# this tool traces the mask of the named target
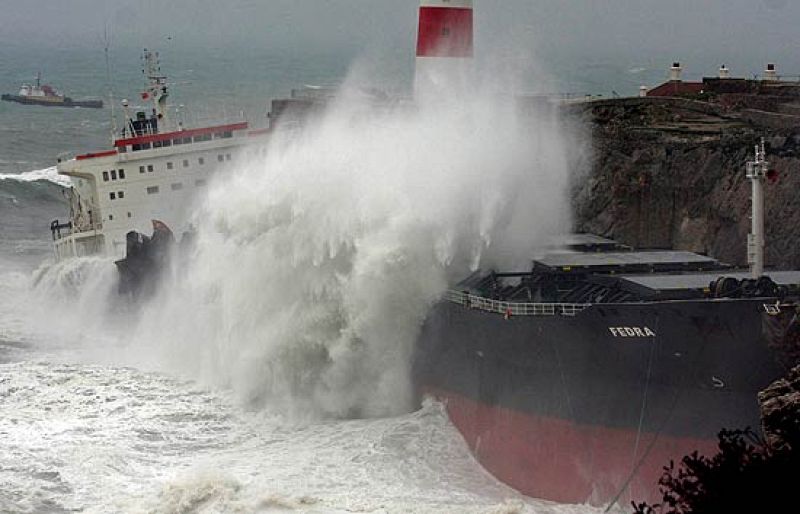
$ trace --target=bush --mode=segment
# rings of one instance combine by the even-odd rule
[[[797,493],[793,488],[797,486],[797,478],[800,473],[800,460],[797,449],[798,445],[784,445],[779,449],[771,449],[751,429],[745,430],[722,430],[719,434],[719,453],[710,458],[700,455],[696,452],[684,457],[677,468],[672,461],[665,469],[659,483],[663,497],[661,504],[654,505],[633,503],[634,514],[688,514],[780,512],[795,511],[790,506],[796,504]],[[793,434],[794,441],[798,441],[797,434]]]

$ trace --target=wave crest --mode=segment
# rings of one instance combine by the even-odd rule
[[[56,166],[46,168],[17,174],[0,174],[0,180],[12,180],[24,182],[29,182],[43,180],[52,182],[63,187],[70,187],[71,183],[69,177],[58,174]]]

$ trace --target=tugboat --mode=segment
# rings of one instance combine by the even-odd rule
[[[99,108],[103,108],[103,102],[100,100],[75,100],[62,94],[50,85],[45,84],[41,85],[41,74],[37,74],[35,85],[27,84],[23,84],[17,95],[9,94],[3,94],[0,98],[5,101],[17,102],[22,104],[47,106],[66,107]]]
[[[167,104],[168,92],[167,77],[161,73],[159,57],[156,52],[145,50],[143,56],[146,87],[140,95],[142,101],[151,102],[152,108],[150,113],[143,109],[131,114],[128,100],[122,101],[125,118],[124,127],[112,135],[113,148],[59,159],[57,172],[70,178],[72,186],[69,190],[70,215],[67,221],[54,220],[50,225],[56,260],[96,255],[116,258],[120,277],[120,291],[127,292],[134,290],[152,268],[164,261],[149,254],[162,255],[173,240],[172,231],[179,235],[191,231],[188,221],[189,207],[199,191],[203,191],[213,173],[232,167],[245,151],[263,152],[267,128],[251,129],[249,123],[240,119],[209,126],[186,128],[178,116],[171,116]],[[152,231],[153,237],[143,235]]]

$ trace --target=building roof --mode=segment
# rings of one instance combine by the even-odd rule
[[[675,96],[696,95],[702,93],[704,89],[704,85],[703,82],[691,82],[676,80],[670,80],[646,92],[648,97],[655,96]]]

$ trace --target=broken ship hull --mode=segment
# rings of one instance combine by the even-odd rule
[[[591,305],[571,315],[506,315],[469,306],[460,301],[443,301],[432,311],[423,328],[415,362],[415,376],[421,392],[434,395],[445,403],[449,416],[483,466],[501,480],[527,495],[561,502],[603,504],[613,501],[659,500],[658,481],[664,467],[694,451],[713,455],[721,428],[760,427],[757,393],[782,373],[762,337],[763,299],[720,299]]]

